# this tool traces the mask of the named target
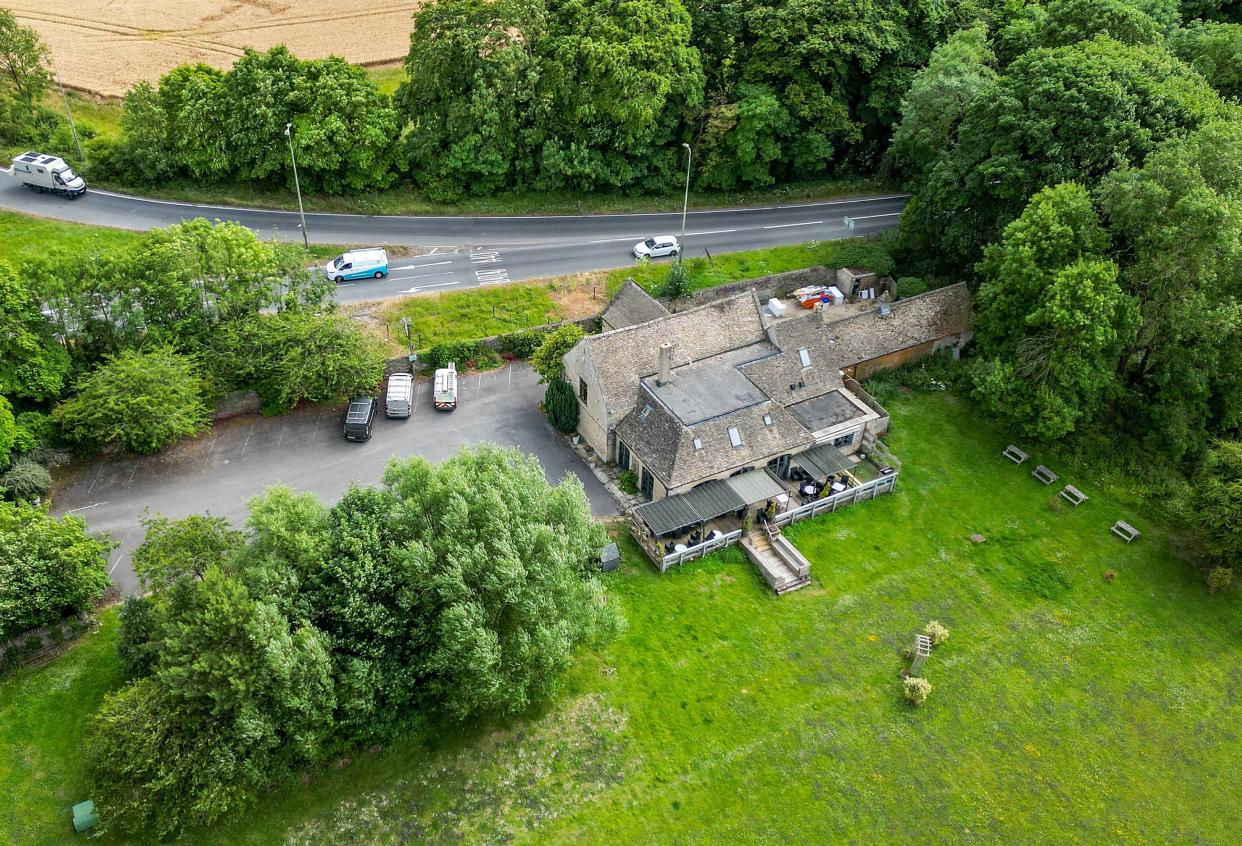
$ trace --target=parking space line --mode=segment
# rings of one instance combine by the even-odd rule
[[[116,562],[112,564],[112,565],[108,572],[108,575],[111,576],[121,562],[126,557],[124,553],[118,557]]]
[[[214,450],[214,446],[216,442],[216,436],[213,434],[212,440],[209,446],[209,450],[205,461],[205,465],[209,465],[211,456]]]
[[[278,440],[275,448],[278,449],[283,441],[283,437],[288,427],[288,421],[286,420],[282,426],[280,432],[278,436]]]
[[[243,449],[240,454],[239,459],[244,458],[248,445],[249,441],[254,429],[255,424],[253,422],[249,429],[245,440],[243,445]]]

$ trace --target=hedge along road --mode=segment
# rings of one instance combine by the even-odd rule
[[[307,213],[307,229],[311,242],[330,244],[421,246],[425,254],[393,262],[388,279],[341,285],[337,298],[343,302],[391,297],[428,290],[444,290],[620,267],[632,263],[632,244],[654,234],[680,234],[681,213],[576,215],[484,216],[376,216],[330,213]],[[908,195],[892,194],[839,200],[761,207],[690,211],[686,219],[686,256],[728,252],[877,233],[896,226]],[[137,230],[157,228],[200,217],[240,222],[264,238],[301,240],[297,211],[255,209],[162,201],[94,190],[73,201],[28,191],[13,176],[0,176],[0,208],[59,220]]]

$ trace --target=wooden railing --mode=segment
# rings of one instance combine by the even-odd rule
[[[865,501],[893,491],[899,474],[895,472],[831,495],[775,515],[769,522],[779,527],[789,525],[798,521],[824,513],[837,510],[841,507],[848,506],[860,501]]]
[[[739,541],[743,533],[738,529],[725,534],[717,538],[705,541],[699,544],[692,546],[681,552],[676,552],[665,555],[657,563],[661,572],[665,572],[669,567],[699,558]]]

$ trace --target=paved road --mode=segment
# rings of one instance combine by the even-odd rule
[[[377,484],[390,458],[419,455],[438,462],[465,445],[487,441],[518,448],[539,458],[550,480],[557,481],[570,471],[582,478],[596,516],[616,514],[616,505],[597,478],[553,432],[536,406],[544,392],[531,368],[517,363],[497,372],[462,377],[460,407],[452,414],[434,411],[429,383],[417,384],[415,413],[407,420],[377,419],[372,440],[364,444],[344,441],[340,427],[342,409],[302,409],[281,418],[241,417],[218,424],[212,432],[153,456],[102,458],[57,475],[56,513],[74,512],[86,519],[92,530],[109,532],[122,544],[111,556],[112,578],[125,593],[138,587],[132,570],[132,552],[143,536],[138,520],[146,508],[175,518],[205,512],[226,517],[240,526],[246,518],[245,501],[277,482],[318,494],[325,502],[334,502],[352,482]]]
[[[559,216],[375,216],[323,213],[307,214],[311,241],[329,244],[377,244],[418,246],[427,254],[395,262],[389,279],[341,287],[338,299],[345,302],[433,290],[468,287],[625,266],[633,261],[630,250],[634,243],[653,234],[680,233],[681,215],[674,213]],[[886,195],[854,199],[751,208],[691,211],[687,219],[687,256],[717,253],[875,233],[897,226],[906,195]],[[144,230],[198,217],[238,221],[265,237],[299,240],[297,212],[186,204],[92,190],[76,201],[29,192],[10,176],[0,175],[0,207],[41,216],[96,225]],[[855,221],[852,229],[846,227],[845,218]]]

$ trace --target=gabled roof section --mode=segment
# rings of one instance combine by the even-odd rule
[[[815,439],[783,407],[770,401],[742,409],[689,426],[684,425],[644,384],[640,389],[637,404],[618,427],[618,434],[645,466],[669,488],[676,488],[746,466],[762,466],[770,456],[799,451],[813,443]],[[732,446],[729,429],[736,429],[740,445]],[[697,449],[693,443],[697,440],[701,445]]]
[[[616,417],[623,415],[636,403],[638,382],[641,378],[657,373],[660,344],[671,342],[675,345],[673,360],[674,367],[764,340],[765,336],[759,303],[753,290],[670,315],[664,318],[584,338],[581,342],[592,361],[608,413]]]
[[[840,358],[840,366],[844,367],[931,341],[960,334],[970,329],[971,303],[966,283],[958,283],[913,297],[899,300],[891,305],[891,315],[883,317],[873,310],[826,325],[829,333],[837,342],[835,349]]]
[[[841,363],[831,331],[818,314],[809,313],[775,323],[769,331],[769,336],[780,352],[744,365],[739,368],[760,390],[784,406],[840,388],[843,383],[840,373]],[[803,349],[809,365],[803,365]]]
[[[626,281],[601,314],[601,320],[604,325],[616,329],[625,328],[669,316],[668,310],[631,279]]]

